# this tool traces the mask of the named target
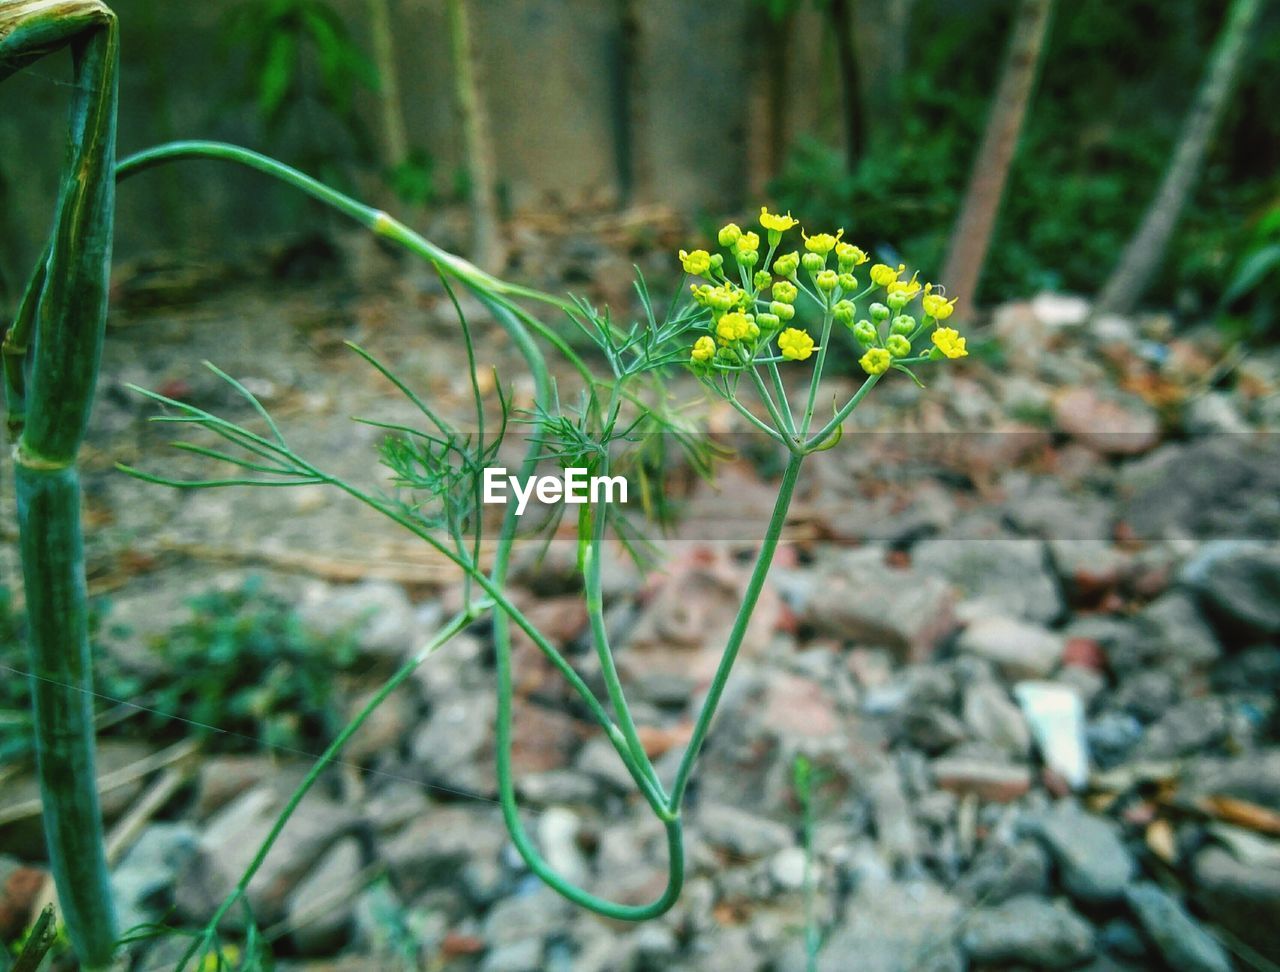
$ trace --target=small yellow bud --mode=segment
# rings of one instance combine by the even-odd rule
[[[870,305],[869,310],[872,320],[879,322],[888,319],[891,313],[890,308],[882,303],[874,302]]]
[[[753,278],[753,284],[756,290],[762,291],[770,286],[774,280],[767,270],[761,270],[756,272]]]
[[[773,267],[775,273],[784,278],[793,276],[799,266],[800,261],[800,257],[798,253],[794,251],[780,256],[775,261]]]
[[[883,348],[870,348],[858,362],[868,375],[880,375],[887,371],[891,363],[891,355],[889,351]]]
[[[798,295],[798,289],[793,283],[783,280],[774,284],[772,288],[772,295],[774,299],[789,304],[794,302]]]
[[[834,291],[838,285],[838,275],[834,270],[826,269],[816,274],[815,283],[818,289],[828,293]]]
[[[810,236],[806,235],[802,232],[806,249],[811,252],[825,256],[831,252],[836,246],[843,234],[843,229],[840,229],[837,234],[821,233]]]
[[[833,306],[833,317],[838,322],[847,325],[851,324],[856,313],[856,306],[851,300],[840,300]]]
[[[728,247],[732,247],[738,240],[742,234],[740,227],[734,223],[729,223],[720,229],[718,235],[718,240],[721,246]]]
[[[900,265],[896,270],[884,264],[874,264],[870,271],[870,278],[875,285],[882,287],[887,287],[892,283],[896,282],[901,272],[905,271],[905,265]]]
[[[691,361],[696,362],[705,362],[710,360],[714,355],[716,351],[716,345],[711,337],[705,335],[698,338],[694,344],[690,356]]]
[[[953,359],[967,356],[966,339],[960,336],[956,330],[951,328],[936,328],[931,337],[933,344],[948,358]]]
[[[862,319],[857,322],[852,329],[856,340],[866,348],[876,343],[878,339],[878,332],[874,324],[870,320]]]
[[[790,211],[785,215],[770,214],[766,207],[761,206],[760,223],[765,229],[779,233],[784,232],[796,225],[798,221],[791,216]]]
[[[826,259],[823,255],[806,251],[801,260],[802,267],[810,274],[814,274],[825,268],[826,263]]]
[[[734,245],[735,252],[739,254],[748,251],[754,251],[758,249],[760,241],[759,235],[752,231],[746,231],[741,234]]]
[[[908,356],[911,351],[911,344],[908,338],[900,334],[893,334],[887,340],[885,346],[893,358],[900,358]]]
[[[929,293],[923,299],[922,304],[925,314],[937,320],[945,320],[953,314],[956,298],[948,301],[942,295]]]
[[[857,288],[857,279],[853,274],[846,272],[841,272],[838,277],[839,286],[846,292],[851,292]]]
[[[868,261],[869,257],[861,248],[849,243],[841,242],[835,248],[840,269],[843,271],[850,270]]]
[[[795,308],[790,303],[786,303],[776,300],[771,303],[769,308],[770,312],[784,321],[789,321],[795,316]]]
[[[778,336],[778,347],[782,356],[790,360],[802,361],[810,357],[814,348],[814,342],[807,332],[794,328],[788,328]]]
[[[685,272],[692,275],[699,276],[706,273],[711,268],[711,258],[708,252],[700,249],[688,252],[682,249],[679,253],[679,258]]]

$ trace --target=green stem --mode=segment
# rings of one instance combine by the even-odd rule
[[[87,968],[105,968],[111,963],[115,940],[115,920],[104,848],[95,772],[92,679],[81,527],[79,478],[74,467],[51,469],[34,468],[19,458],[14,470],[31,658],[31,685],[45,836],[64,921],[77,953]]]
[[[860,388],[836,414],[831,421],[805,443],[805,449],[811,451],[827,443],[829,439],[880,379],[882,375],[869,375]]]
[[[740,649],[767,576],[782,533],[803,460],[803,454],[792,454],[784,470],[778,493],[760,550],[725,649],[696,722],[690,741],[678,770],[669,801],[674,812],[679,812],[693,766],[701,750]]]

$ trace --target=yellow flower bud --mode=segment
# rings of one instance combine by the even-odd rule
[[[782,277],[790,277],[794,275],[800,263],[800,257],[798,253],[794,251],[780,256],[775,261],[773,268],[775,273]]]
[[[893,358],[900,358],[908,356],[911,351],[911,344],[908,338],[900,334],[893,334],[886,340],[885,347]]]
[[[711,337],[705,335],[698,338],[694,344],[690,356],[691,361],[698,362],[705,362],[710,360],[714,355],[716,351],[716,345]]]
[[[789,321],[795,316],[795,308],[790,303],[786,303],[776,300],[771,303],[769,308],[770,312],[784,321]]]
[[[825,268],[826,262],[826,258],[821,254],[810,252],[806,252],[801,259],[801,265],[809,274],[815,274]]]
[[[929,293],[923,299],[922,304],[925,314],[937,320],[945,320],[953,314],[956,298],[948,301],[942,295]]]
[[[753,284],[757,291],[762,291],[770,286],[773,281],[772,275],[766,270],[761,270],[756,272],[753,278]]]
[[[810,236],[806,235],[802,232],[806,249],[811,252],[826,256],[835,248],[843,233],[843,229],[840,229],[837,234],[821,233]]]
[[[861,248],[849,243],[841,242],[835,248],[840,269],[845,272],[868,261],[869,257]]]
[[[788,328],[778,336],[778,347],[782,356],[790,360],[802,361],[810,357],[814,348],[814,342],[807,332],[794,328]]]
[[[704,274],[710,269],[711,265],[710,253],[701,249],[688,252],[682,249],[678,254],[683,268],[686,273],[697,276]]]
[[[774,284],[772,288],[772,295],[774,299],[789,304],[794,302],[798,295],[798,290],[794,283],[784,280]]]
[[[931,337],[933,344],[948,358],[953,359],[967,356],[966,339],[960,336],[956,330],[951,328],[936,328]]]
[[[760,241],[759,235],[752,231],[747,231],[742,233],[734,245],[735,251],[739,254],[748,251],[754,251],[758,249]]]
[[[840,300],[833,306],[833,318],[838,322],[847,325],[851,324],[856,313],[856,306],[851,300]]]
[[[871,348],[860,358],[859,363],[865,372],[870,375],[879,375],[884,373],[889,369],[891,362],[891,355],[889,351],[883,348]]]
[[[846,272],[841,272],[838,277],[839,286],[846,292],[851,292],[857,288],[857,279],[853,274]]]
[[[722,247],[732,247],[742,235],[742,231],[738,225],[734,223],[729,223],[720,229],[718,235],[718,240]]]
[[[892,283],[896,282],[901,272],[905,271],[905,265],[900,265],[896,270],[884,264],[874,264],[870,271],[870,278],[875,285],[882,287],[887,287]]]
[[[816,275],[815,282],[818,289],[828,293],[834,291],[838,285],[838,274],[833,270],[827,269],[821,271]]]

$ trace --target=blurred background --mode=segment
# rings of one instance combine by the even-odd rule
[[[303,804],[249,895],[266,943],[288,972],[443,969],[488,972],[1008,972],[1013,969],[1275,971],[1280,954],[1280,4],[1266,0],[262,0],[193,3],[122,0],[121,154],[175,138],[225,138],[275,155],[401,217],[432,240],[510,279],[635,314],[637,266],[662,306],[680,279],[676,250],[710,245],[726,219],[754,225],[762,203],[948,284],[971,356],[926,374],[924,390],[894,374],[850,418],[840,447],[808,460],[782,546],[689,794],[689,882],[675,910],[638,928],[600,920],[550,893],[514,854],[495,805],[493,641],[479,622],[431,659],[379,710]],[[260,175],[204,161],[159,168],[120,185],[109,329],[83,472],[103,801],[121,924],[201,925],[234,882],[313,756],[461,602],[458,572],[424,545],[325,487],[176,491],[127,478],[115,463],[201,480],[212,464],[174,449],[136,385],[252,425],[257,414],[200,363],[210,359],[270,407],[297,453],[363,486],[387,486],[376,429],[349,416],[412,424],[422,417],[343,343],[367,347],[445,416],[466,423],[473,395],[453,303],[431,271]],[[670,779],[726,640],[776,489],[780,454],[681,373],[670,391],[726,456],[713,482],[672,469],[673,527],[654,533],[654,569],[642,572],[614,548],[604,578],[607,623],[647,750]],[[523,819],[557,869],[620,902],[648,901],[666,881],[663,836],[598,730],[529,639],[517,639],[514,762]],[[4,489],[0,512],[0,945],[17,943],[49,888],[35,784],[13,501]],[[60,55],[0,84],[0,315],[8,315],[46,237],[63,158],[69,69]],[[570,532],[520,549],[510,595],[598,692],[602,690]],[[484,378],[492,364],[517,407],[530,403],[531,380],[505,332],[475,298],[460,294]],[[851,336],[823,377],[838,398],[862,380]],[[172,969],[173,938],[140,947],[135,969]],[[566,402],[578,378],[557,364]],[[236,915],[226,941],[246,944]]]
[[[1258,1],[1236,11],[1224,0],[1090,0],[1058,5],[1007,0],[748,0],[711,4],[653,0],[491,0],[467,5],[460,25],[443,0],[271,0],[193,5],[121,0],[124,58],[120,147],[126,152],[171,138],[206,137],[239,141],[346,185],[425,225],[443,209],[478,197],[488,220],[666,207],[703,227],[768,200],[814,224],[843,226],[853,239],[905,257],[937,279],[990,123],[1007,141],[978,166],[988,179],[975,193],[998,205],[975,294],[986,305],[1050,288],[1094,296],[1104,287],[1140,226],[1179,147],[1191,151],[1190,170],[1163,204],[1181,216],[1141,294],[1160,308],[1267,323],[1277,288],[1280,24],[1275,6]],[[127,259],[155,251],[222,255],[249,242],[305,233],[320,217],[247,175],[203,170],[162,174],[120,193],[119,254]],[[0,266],[25,266],[42,236],[61,154],[57,68],[47,65],[10,83],[0,135]],[[1226,71],[1214,75],[1214,44],[1228,45]],[[1007,73],[1003,53],[1015,41],[1019,58]]]

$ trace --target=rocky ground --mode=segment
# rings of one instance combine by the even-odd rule
[[[903,380],[876,391],[839,447],[807,467],[793,522],[697,773],[687,811],[688,884],[668,915],[636,927],[604,921],[565,903],[526,871],[507,838],[494,799],[492,657],[483,625],[461,635],[383,707],[301,809],[250,890],[254,912],[287,969],[803,970],[806,926],[823,936],[816,967],[827,970],[1270,969],[1280,962],[1280,439],[1280,356],[1232,354],[1212,330],[1177,329],[1165,318],[1089,320],[1083,301],[1047,296],[996,310],[981,351],[919,391]],[[451,572],[375,519],[323,491],[170,493],[111,473],[113,460],[194,472],[167,454],[127,380],[232,412],[240,406],[194,364],[206,356],[245,381],[281,414],[298,450],[352,476],[374,476],[373,432],[340,421],[348,414],[407,415],[339,343],[353,337],[395,361],[415,385],[448,401],[465,402],[446,305],[431,284],[361,250],[317,283],[214,282],[176,295],[141,279],[122,281],[87,474],[92,585],[111,594],[122,628],[109,648],[128,659],[142,633],[162,629],[181,596],[259,569],[319,632],[356,624],[366,672],[342,688],[352,709],[430,633],[459,593]],[[693,487],[680,534],[665,541],[662,568],[643,578],[618,559],[607,572],[606,597],[624,682],[661,773],[673,772],[732,617],[771,494],[765,461],[725,464],[717,487]],[[104,754],[105,769],[124,766],[105,795],[123,921],[203,921],[241,871],[308,761],[285,753],[185,759],[130,744]],[[518,646],[517,765],[526,824],[558,871],[617,901],[648,901],[666,880],[663,837],[605,741],[567,705],[565,691],[528,644]],[[593,685],[600,687],[571,560],[558,545],[543,562],[524,561],[515,595]],[[14,933],[45,882],[32,842],[29,777],[10,772],[0,796],[0,937]],[[627,260],[570,238],[556,274],[620,301]],[[814,766],[813,833],[807,842],[791,774],[799,757]],[[485,357],[509,366],[510,352],[477,312]],[[140,955],[138,968],[165,969],[169,943]],[[728,432],[729,418],[714,410],[710,427]]]

